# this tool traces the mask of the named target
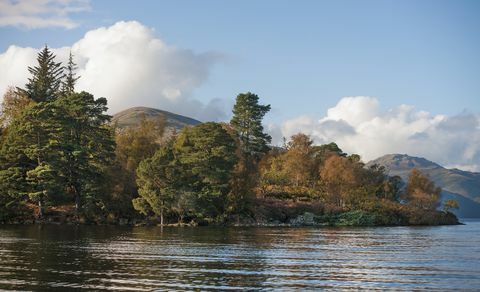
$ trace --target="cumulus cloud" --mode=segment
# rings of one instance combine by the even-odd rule
[[[37,0],[33,1],[29,0],[0,0],[0,26],[14,26],[31,29],[50,27],[61,27],[69,29],[75,27],[79,24],[69,17],[70,14],[90,10],[89,0]]]
[[[198,54],[190,50],[178,48],[167,44],[155,36],[154,32],[140,23],[133,21],[125,22],[121,21],[109,27],[104,27],[89,31],[78,41],[70,47],[66,47],[53,49],[59,60],[67,60],[68,54],[71,49],[79,68],[77,72],[81,77],[78,81],[76,90],[84,90],[92,93],[98,97],[103,96],[108,98],[110,112],[114,113],[132,106],[147,106],[167,110],[205,120],[218,120],[225,117],[225,112],[222,108],[222,101],[214,99],[206,105],[199,101],[192,98],[192,92],[206,81],[213,65],[223,57],[215,53],[204,53]],[[36,63],[35,58],[39,49],[10,46],[7,51],[0,55],[0,66],[6,70],[0,71],[0,92],[4,92],[8,85],[24,86],[28,77],[27,67]]]
[[[474,171],[480,171],[480,116],[475,114],[463,113],[453,116],[433,115],[425,111],[416,110],[413,106],[404,105],[388,110],[381,110],[379,102],[376,98],[361,96],[356,97],[346,97],[340,100],[336,106],[328,110],[325,117],[317,118],[304,116],[284,122],[280,129],[283,136],[288,137],[298,132],[303,132],[310,135],[318,143],[328,143],[334,141],[346,152],[360,154],[365,162],[388,153],[406,153],[410,155],[424,157],[447,167],[454,167],[465,170]],[[279,133],[277,128],[275,136],[278,144]]]

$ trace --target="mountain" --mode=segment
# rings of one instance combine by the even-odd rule
[[[164,118],[166,122],[166,134],[170,133],[174,131],[178,131],[187,126],[192,126],[200,124],[201,122],[192,118],[157,109],[145,107],[134,107],[122,111],[113,115],[112,123],[117,125],[117,127],[121,129],[125,128],[139,125],[144,116],[147,119],[153,119]]]
[[[388,174],[392,176],[397,175],[401,177],[406,182],[411,171],[414,167],[427,175],[434,181],[436,185],[442,187],[442,200],[453,198],[457,200],[460,205],[460,209],[456,212],[458,216],[466,218],[471,217],[480,217],[480,173],[469,172],[456,169],[447,169],[433,162],[423,158],[414,157],[404,154],[389,154],[368,162],[367,166],[377,164],[385,167]]]

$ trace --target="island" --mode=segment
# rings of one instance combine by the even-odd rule
[[[4,96],[0,120],[0,223],[116,224],[175,226],[222,225],[239,226],[332,226],[427,225],[460,224],[457,218],[451,211],[459,206],[455,200],[447,200],[440,204],[440,189],[421,171],[413,169],[406,181],[387,174],[385,168],[377,164],[366,165],[359,155],[344,153],[334,142],[318,145],[307,135],[298,132],[280,146],[271,145],[271,139],[262,126],[263,117],[270,111],[270,105],[261,105],[258,95],[248,92],[236,96],[231,122],[202,122],[163,111],[145,108],[124,111],[116,119],[107,114],[107,98],[95,98],[91,93],[75,91],[76,65],[71,54],[67,66],[55,61],[55,56],[46,45],[38,55],[38,65],[28,68],[32,76],[24,88],[10,88]]]

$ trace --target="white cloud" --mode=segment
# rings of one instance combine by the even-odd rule
[[[404,105],[385,111],[381,110],[378,100],[374,98],[358,96],[360,97],[346,97],[340,100],[336,106],[328,110],[326,117],[316,118],[304,116],[284,122],[281,128],[282,136],[289,137],[298,132],[303,132],[312,136],[317,143],[324,143],[335,142],[346,152],[360,154],[365,162],[388,153],[406,153],[411,155],[424,157],[448,167],[455,167],[466,170],[480,170],[480,117],[474,114],[462,113],[455,116],[433,115],[424,111],[418,111],[412,106]],[[276,143],[280,142],[277,137]],[[277,132],[276,137],[280,136]]]
[[[16,26],[31,29],[50,27],[61,27],[70,29],[75,27],[79,24],[73,20],[68,16],[72,13],[76,13],[90,10],[89,1],[87,0],[25,0],[0,0],[0,26]]]
[[[59,60],[66,60],[70,49],[74,55],[79,68],[77,72],[81,77],[77,84],[77,90],[84,90],[92,93],[98,97],[103,96],[108,98],[110,112],[114,113],[132,106],[147,106],[167,110],[205,120],[217,120],[225,117],[225,112],[222,108],[222,100],[213,100],[206,105],[190,97],[192,92],[206,81],[213,65],[222,58],[218,54],[210,53],[198,54],[190,50],[177,48],[167,44],[155,36],[152,30],[135,21],[125,22],[121,21],[109,27],[103,27],[87,32],[84,37],[69,47],[53,49]],[[36,55],[39,49],[25,48],[10,46],[5,53],[0,54],[0,67],[5,69],[0,72],[0,92],[5,92],[8,85],[24,86],[28,77],[27,67],[35,64]]]

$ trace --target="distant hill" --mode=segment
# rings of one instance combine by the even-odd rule
[[[403,154],[389,154],[371,161],[366,165],[369,166],[375,164],[381,165],[385,167],[390,176],[398,175],[405,181],[407,180],[411,170],[415,168],[426,174],[434,181],[436,185],[442,187],[442,200],[453,198],[458,200],[460,206],[460,210],[456,212],[459,217],[480,217],[480,173],[469,172],[456,169],[447,169],[433,162],[423,158],[415,157]]]
[[[192,126],[200,124],[201,122],[192,118],[157,109],[145,107],[134,107],[122,111],[113,115],[112,123],[117,125],[117,127],[121,129],[129,127],[134,127],[139,125],[143,117],[147,119],[153,119],[164,118],[166,122],[166,134],[170,133],[174,131],[178,131],[187,126]]]

